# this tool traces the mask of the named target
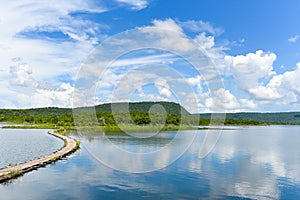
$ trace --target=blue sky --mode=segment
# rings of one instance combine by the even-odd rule
[[[210,88],[202,74],[197,73],[190,65],[181,58],[163,51],[148,51],[134,52],[119,58],[99,79],[94,103],[99,103],[125,100],[114,95],[114,91],[124,85],[124,77],[132,77],[125,83],[139,85],[127,92],[134,94],[128,100],[167,100],[178,101],[192,112],[206,112],[215,111],[220,107],[228,112],[249,111],[300,111],[300,86],[298,81],[300,77],[300,2],[296,0],[284,1],[264,0],[266,1],[250,0],[241,1],[193,0],[182,1],[176,0],[107,0],[99,1],[89,0],[59,1],[55,0],[50,2],[26,0],[22,1],[3,1],[0,10],[0,88],[0,108],[21,108],[50,106],[73,107],[73,93],[76,88],[77,77],[88,57],[98,46],[118,34],[131,29],[145,30],[150,27],[175,31],[180,35],[170,36],[165,33],[165,39],[175,45],[182,44],[186,38],[198,45],[213,62],[224,84],[222,88]],[[189,93],[182,86],[182,81],[190,87]],[[170,70],[168,75],[162,73],[161,69]],[[131,72],[142,64],[144,68]],[[188,101],[177,97],[181,95],[185,96]],[[141,38],[136,38],[136,41],[144,42]]]

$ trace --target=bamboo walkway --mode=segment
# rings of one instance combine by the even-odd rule
[[[79,148],[79,144],[77,144],[76,140],[70,137],[57,134],[50,130],[49,134],[50,134],[61,139],[65,141],[65,146],[61,149],[54,153],[45,157],[29,161],[28,162],[5,168],[1,169],[0,170],[0,183],[4,182],[22,175],[23,174],[33,170],[35,170],[41,167],[43,167],[60,159],[61,159],[74,152]]]

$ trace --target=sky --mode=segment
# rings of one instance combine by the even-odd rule
[[[89,97],[94,104],[123,101],[175,101],[180,103],[191,112],[212,112],[216,111],[237,112],[259,112],[300,111],[300,106],[300,15],[300,2],[296,0],[283,1],[275,0],[246,0],[242,1],[228,0],[221,1],[213,0],[96,0],[50,1],[16,0],[8,1],[0,0],[0,108],[60,107],[74,107],[74,98]],[[76,96],[85,73],[97,75],[91,79],[85,78],[90,84],[83,85],[85,90]],[[96,69],[90,67],[92,55],[105,56],[105,62],[98,57]],[[210,64],[197,60],[188,53],[209,59]],[[212,69],[215,76],[210,75]]]

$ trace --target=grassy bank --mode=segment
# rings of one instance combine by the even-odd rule
[[[180,126],[174,125],[159,126],[157,125],[122,125],[116,126],[118,125],[108,126],[84,126],[80,127],[80,130],[83,131],[101,132],[110,133],[134,132],[143,132],[164,131],[168,131],[187,130],[196,130],[197,128],[193,126],[185,125]],[[59,126],[59,127],[52,124],[45,124],[37,125],[39,124],[35,125],[18,125],[4,126],[3,128],[24,129],[54,129],[56,134],[57,133],[62,135],[66,135],[67,132],[71,131],[75,131],[77,130],[75,126]]]
[[[135,125],[121,125],[119,126],[106,126],[86,127],[81,127],[80,130],[87,131],[103,132],[108,133],[112,133],[131,132],[144,132],[163,131],[167,131],[186,130],[194,130],[198,128],[191,126],[184,125],[186,126],[174,126],[176,125],[170,126],[151,126],[147,125],[143,126]]]

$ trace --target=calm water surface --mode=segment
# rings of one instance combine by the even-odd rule
[[[33,159],[38,158],[49,155],[54,152],[63,147],[64,143],[62,140],[47,134],[48,130],[44,130],[32,129],[28,130],[16,129],[0,129],[0,168],[4,168],[10,164],[16,164],[25,162]]]
[[[147,173],[135,174],[118,171],[106,166],[97,160],[98,155],[111,157],[111,162],[117,165],[127,158],[114,154],[110,145],[115,145],[124,150],[143,153],[161,148],[170,142],[177,132],[165,132],[152,139],[133,139],[128,136],[107,136],[110,140],[106,141],[101,137],[87,137],[81,139],[83,145],[82,149],[67,159],[29,173],[11,183],[0,185],[0,199],[103,199],[300,199],[300,127],[277,127],[254,127],[223,131],[218,143],[210,154],[203,159],[199,159],[199,148],[203,140],[205,131],[198,131],[197,137],[192,145],[179,159],[169,166],[160,170]],[[146,165],[158,165],[172,158],[172,152],[179,148],[184,138],[179,138],[169,150],[169,154],[165,155],[163,161],[157,162],[128,162],[128,167],[137,168]],[[191,131],[184,131],[187,137],[191,137]],[[214,135],[215,131],[212,130],[208,132]]]

